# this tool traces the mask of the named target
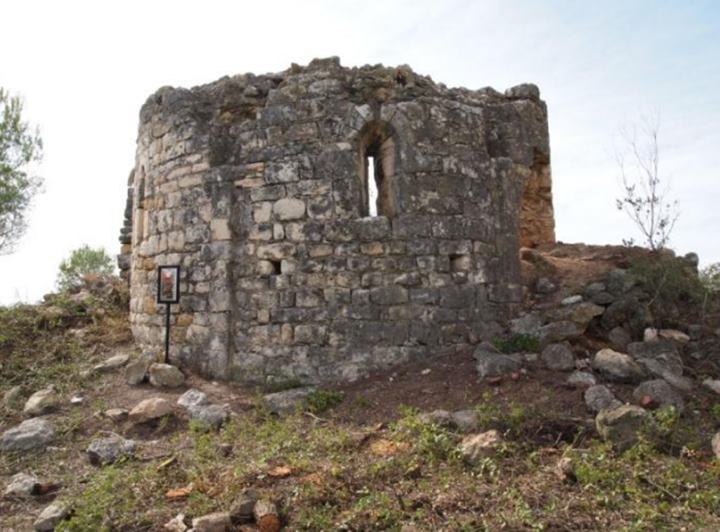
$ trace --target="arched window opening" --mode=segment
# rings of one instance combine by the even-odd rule
[[[372,122],[366,125],[362,133],[359,148],[359,173],[362,185],[362,201],[361,212],[362,216],[385,216],[392,217],[395,213],[395,206],[393,184],[395,149],[395,143],[389,125],[382,122]]]

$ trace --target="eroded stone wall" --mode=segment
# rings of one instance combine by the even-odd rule
[[[215,377],[249,381],[298,379],[313,382],[353,378],[367,371],[415,358],[459,349],[493,333],[494,327],[521,300],[518,253],[523,197],[539,178],[549,209],[544,215],[545,238],[552,238],[552,214],[546,108],[533,85],[521,85],[501,94],[491,89],[448,89],[403,67],[343,68],[334,57],[266,76],[240,75],[189,90],[163,88],[150,98],[141,111],[137,157],[130,198],[132,244],[131,259],[131,322],[137,342],[148,352],[162,349],[163,310],[155,305],[156,266],[163,264],[182,265],[181,303],[174,308],[172,360]],[[375,180],[379,189],[378,216],[368,217],[367,181]],[[375,175],[367,175],[367,156],[375,157]]]

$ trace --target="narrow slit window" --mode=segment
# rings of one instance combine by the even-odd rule
[[[368,199],[369,215],[374,217],[378,215],[377,209],[378,189],[375,170],[375,158],[372,156],[367,156],[367,167]]]

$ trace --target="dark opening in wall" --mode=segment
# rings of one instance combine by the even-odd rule
[[[272,267],[272,275],[280,275],[281,273],[281,261],[279,260],[270,260],[269,262],[271,263]]]
[[[359,149],[359,173],[362,184],[362,196],[363,202],[361,209],[361,216],[393,216],[395,212],[395,205],[393,187],[395,144],[389,125],[383,122],[372,122],[366,125],[361,135]]]

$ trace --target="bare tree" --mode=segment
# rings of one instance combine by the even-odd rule
[[[659,168],[659,147],[658,140],[660,125],[659,116],[657,114],[650,116],[642,116],[638,122],[619,129],[621,145],[616,147],[615,156],[619,169],[619,176],[624,196],[616,201],[617,208],[627,214],[642,234],[643,245],[653,250],[661,249],[667,246],[671,234],[679,215],[677,201],[668,200],[670,187],[669,179],[661,176]],[[623,240],[624,245],[632,245],[635,239]]]

